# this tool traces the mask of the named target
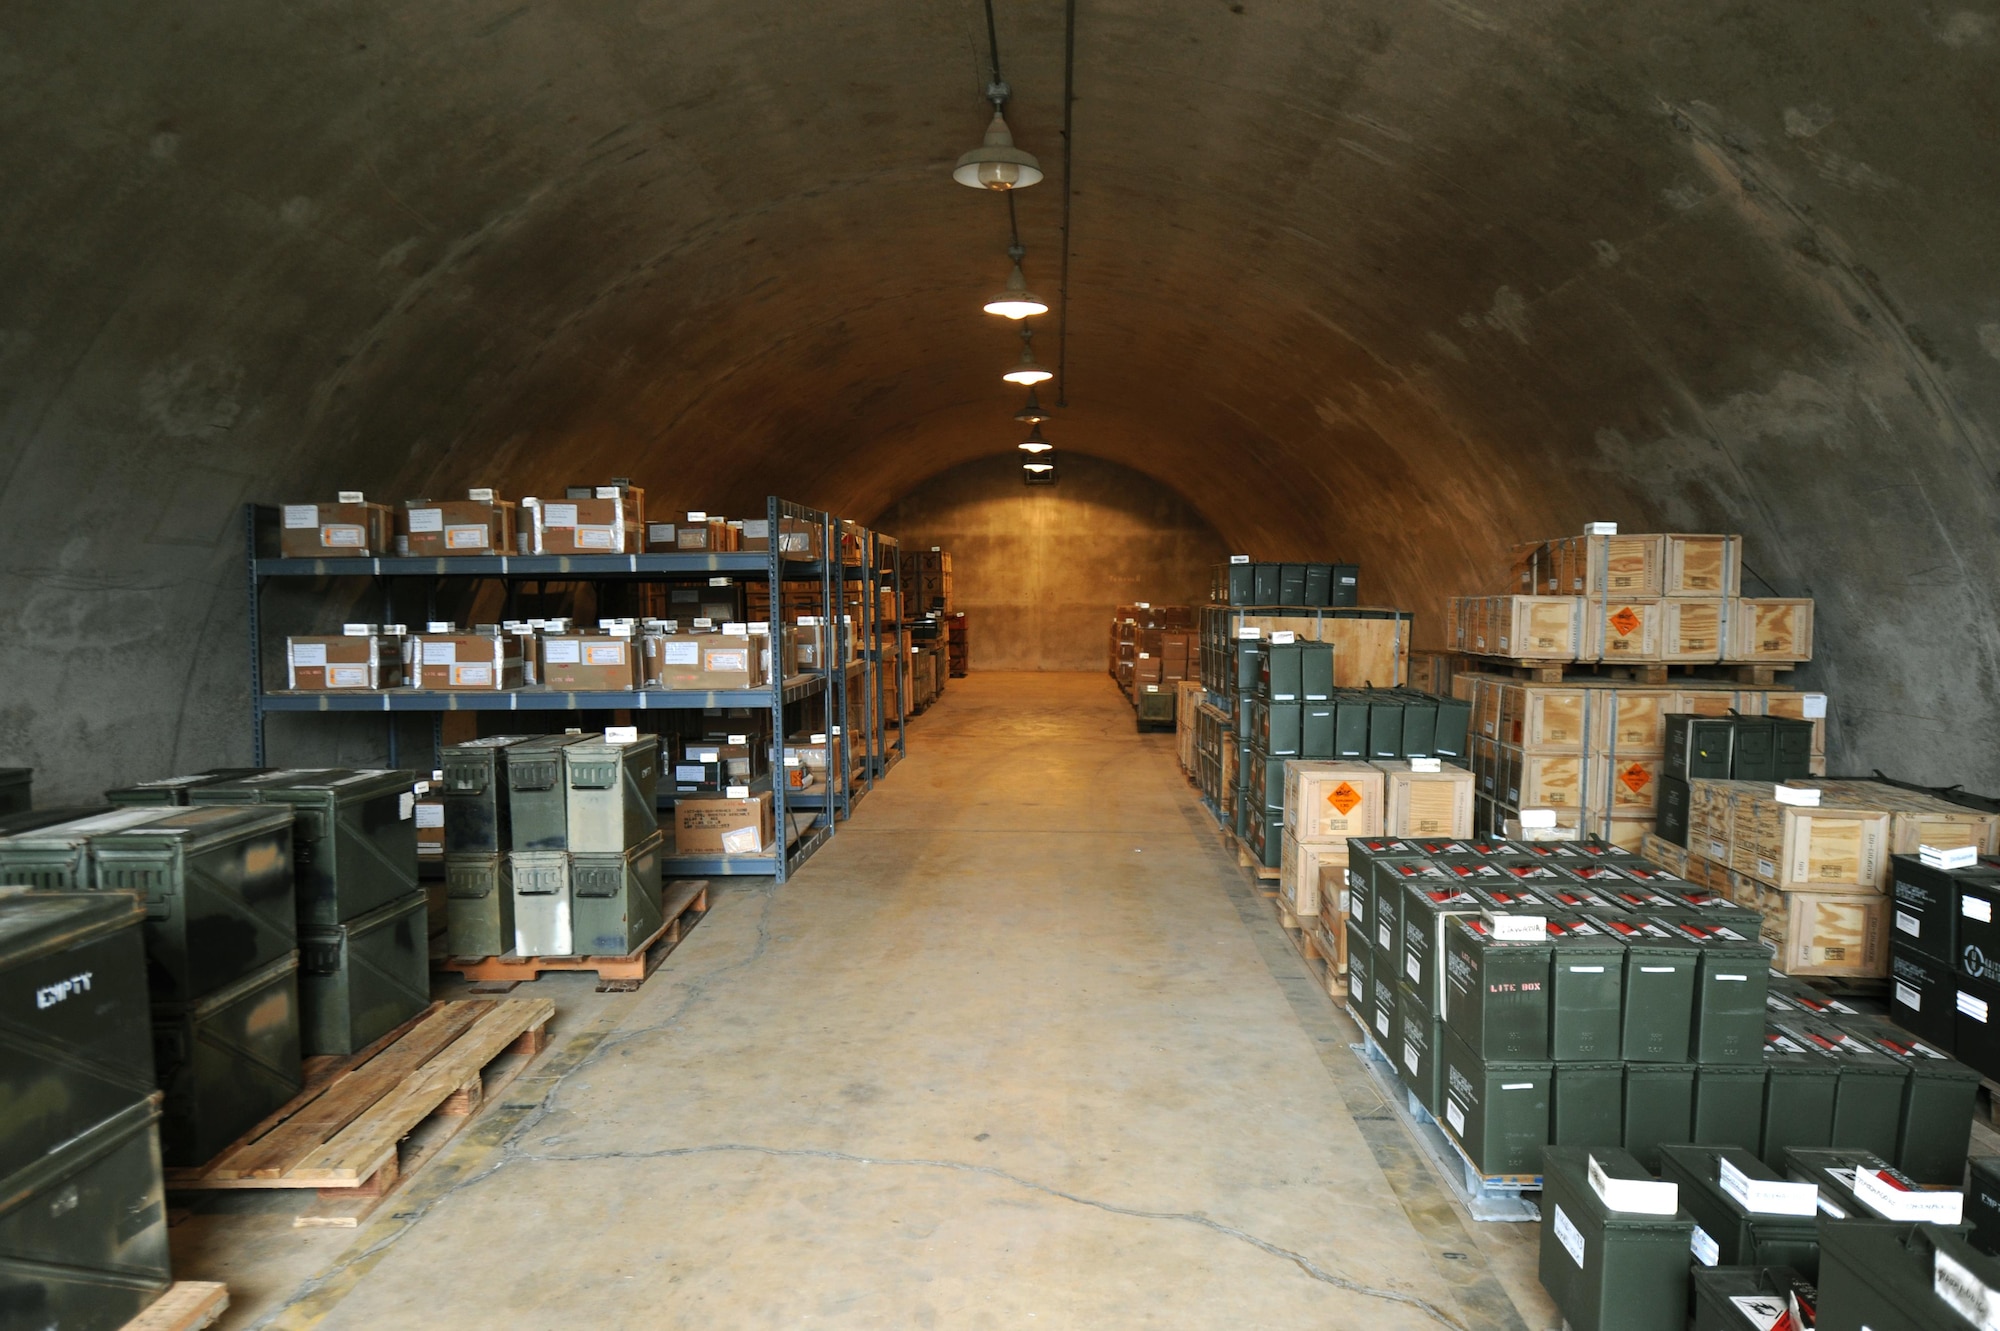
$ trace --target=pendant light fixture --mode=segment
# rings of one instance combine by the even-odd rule
[[[1052,461],[1041,460],[1023,463],[1023,477],[1025,485],[1055,485],[1057,474],[1055,465]]]
[[[953,174],[954,180],[968,187],[1000,191],[1031,186],[1044,178],[1037,159],[1031,154],[1016,148],[1001,110],[1011,91],[1005,82],[993,82],[987,87],[987,96],[994,106],[994,115],[986,131],[982,145],[965,153],[958,159]]]
[[[1030,425],[1036,425],[1053,419],[1052,414],[1041,407],[1035,390],[1031,386],[1025,407],[1013,417],[1018,422]]]
[[[1004,381],[1030,386],[1046,381],[1053,377],[1052,373],[1041,366],[1034,358],[1031,344],[1033,330],[1024,326],[1021,330],[1022,350],[1016,364],[1003,374]]]
[[[1013,262],[1012,270],[1003,290],[990,298],[983,307],[985,312],[1014,320],[1046,314],[1049,308],[1047,303],[1027,290],[1020,260],[1025,256],[1025,249],[1017,243],[1009,247],[1008,253]]]
[[[1053,445],[1044,439],[1037,423],[1032,429],[1028,437],[1016,447],[1032,455],[1044,453],[1052,449]]]

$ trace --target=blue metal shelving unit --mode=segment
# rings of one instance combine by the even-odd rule
[[[743,582],[761,577],[768,587],[773,646],[785,621],[786,587],[817,583],[830,621],[830,660],[844,661],[847,653],[837,587],[859,578],[867,588],[866,625],[872,627],[878,570],[873,554],[878,537],[862,530],[865,557],[859,566],[842,562],[839,519],[771,496],[767,502],[770,552],[662,553],[552,556],[382,557],[306,559],[274,557],[277,509],[253,504],[246,511],[253,762],[266,763],[266,717],[275,713],[433,714],[433,749],[441,747],[442,715],[447,712],[652,711],[768,707],[772,726],[771,777],[760,779],[752,789],[772,791],[775,823],[788,849],[763,855],[669,857],[664,867],[671,877],[772,874],[780,883],[831,835],[881,770],[874,757],[888,749],[879,719],[879,683],[872,649],[862,655],[863,688],[877,700],[862,741],[868,758],[865,786],[855,788],[844,722],[851,668],[841,665],[791,677],[766,688],[697,693],[659,690],[575,692],[536,687],[481,693],[404,688],[370,693],[292,693],[265,689],[262,600],[269,582],[285,579],[367,578],[376,582],[389,605],[393,580],[429,580],[432,599],[442,579],[652,582],[727,575]],[[791,791],[783,778],[789,745],[785,708],[815,696],[826,698],[827,724],[824,752],[829,784],[822,792]],[[776,549],[786,521],[810,523],[820,528],[822,559],[801,560]],[[789,811],[816,814],[795,842],[791,840]],[[389,737],[390,762],[397,762],[397,734],[392,718]],[[676,797],[667,792],[661,806],[670,806]]]

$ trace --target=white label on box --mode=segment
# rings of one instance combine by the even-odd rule
[[[1594,536],[1606,536],[1617,535],[1619,525],[1615,522],[1608,522],[1598,521],[1585,523],[1584,534]]]
[[[750,791],[748,785],[733,785],[727,787],[725,792],[728,797],[734,799],[749,799]]]
[[[1979,856],[1978,847],[1971,845],[1944,847],[1920,845],[1919,852],[1921,862],[1930,867],[1942,869],[1953,869],[1971,867],[1977,864]]]
[[[1729,857],[1727,848],[1722,842],[1711,839],[1708,843],[1708,859],[1726,863]]]
[[[1537,1087],[1535,1082],[1516,1082],[1514,1083],[1503,1083],[1501,1087],[1502,1091],[1533,1090]]]
[[[1827,714],[1827,695],[1820,693],[1807,693],[1802,696],[1802,718],[1809,720],[1824,719]]]
[[[365,531],[361,525],[335,524],[321,527],[321,543],[328,547],[351,548],[361,548],[365,546]]]
[[[1501,941],[1538,941],[1547,937],[1547,919],[1543,916],[1496,914],[1487,911],[1485,917],[1495,939]]]
[[[759,853],[762,849],[759,827],[751,826],[731,830],[723,833],[720,839],[723,854],[750,854]]]
[[[729,745],[738,746],[747,745],[749,736],[741,734],[732,734],[727,736],[726,741]],[[823,737],[819,742],[824,743]]]
[[[1895,924],[1898,930],[1915,937],[1921,936],[1921,927],[1918,918],[1898,908],[1895,912]]]
[[[1787,1300],[1775,1296],[1762,1294],[1753,1296],[1730,1296],[1730,1302],[1757,1331],[1771,1331],[1789,1312]]]
[[[1568,967],[1570,972],[1584,974],[1602,974],[1605,968],[1601,965],[1579,965],[1573,964]]]
[[[1698,1225],[1692,1231],[1690,1242],[1690,1249],[1697,1262],[1705,1266],[1716,1266],[1719,1260],[1719,1244]]]
[[[1992,901],[1967,894],[1960,897],[1960,911],[1961,915],[1983,923],[1992,923]]]
[[[435,508],[410,508],[407,513],[408,529],[413,533],[432,533],[444,531],[443,510]]]
[[[1760,857],[1757,861],[1761,875],[1768,880],[1776,877],[1776,867],[1774,862]]]
[[[617,528],[609,526],[579,526],[574,527],[574,542],[578,547],[610,550],[616,547]]]
[[[337,491],[337,501],[342,504],[361,504],[365,502],[363,491]]]
[[[327,685],[332,688],[364,688],[368,686],[368,671],[366,666],[355,664],[333,665],[327,668]]]
[[[1799,807],[1818,807],[1821,803],[1822,792],[1815,788],[1803,788],[1779,784],[1774,787],[1774,797],[1778,803]]]
[[[1817,1188],[1814,1184],[1752,1179],[1726,1158],[1718,1161],[1718,1183],[1724,1191],[1753,1213],[1811,1217],[1817,1213]]]
[[[1465,1127],[1465,1112],[1456,1101],[1448,1098],[1446,1105],[1446,1117],[1453,1130],[1462,1135]]]
[[[1894,996],[1896,1003],[1916,1012],[1921,1012],[1921,995],[1913,986],[1901,981],[1896,981],[1894,985]]]
[[[724,575],[720,577],[711,577],[708,581],[709,587],[727,587],[731,585],[732,580]]]
[[[491,687],[494,682],[493,666],[484,663],[453,664],[450,668],[450,680],[453,685],[464,687]]]
[[[1934,1253],[1933,1289],[1938,1298],[1981,1331],[1994,1331],[2000,1324],[2000,1292],[1989,1287],[1972,1271],[1940,1249]]]
[[[1883,1171],[1870,1168],[1857,1169],[1851,1186],[1857,1197],[1886,1220],[1908,1223],[1931,1223],[1954,1226],[1961,1223],[1964,1198],[1962,1192],[1940,1188],[1913,1188],[1899,1176],[1893,1178]]]
[[[1437,774],[1442,772],[1442,760],[1437,758],[1412,757],[1409,761],[1413,773],[1430,774]]]
[[[1261,636],[1262,630],[1256,626],[1243,625],[1238,627],[1237,636],[1239,640],[1258,640]]]
[[[708,514],[704,511],[691,511],[687,513],[687,521],[691,523],[706,523],[709,519]]]
[[[442,828],[444,824],[444,808],[441,802],[430,801],[417,804],[415,811],[415,825],[420,828]]]
[[[1137,659],[1142,660],[1150,659],[1149,654],[1145,652],[1139,652],[1137,655]]]
[[[348,623],[343,625],[342,630],[344,636],[373,636],[376,631],[376,626],[363,623]]]
[[[549,502],[542,505],[542,525],[546,527],[559,528],[574,528],[577,524],[578,506],[572,502]]]
[[[473,488],[468,490],[468,500],[472,502],[491,503],[496,499],[492,488]]]
[[[1385,921],[1378,925],[1378,933],[1377,940],[1379,945],[1386,950],[1392,946],[1390,931]]]
[[[399,793],[399,820],[410,820],[414,813],[416,798],[414,790]]]
[[[1552,1230],[1561,1245],[1580,1269],[1585,1265],[1585,1242],[1581,1233],[1558,1204],[1553,1207]]]
[[[655,543],[673,544],[676,540],[676,530],[674,524],[660,523],[649,523],[647,527],[648,540]]]
[[[487,548],[489,544],[489,531],[484,525],[454,525],[446,528],[444,534],[446,548],[456,550],[479,549]]]
[[[577,639],[555,638],[544,639],[543,650],[543,657],[545,664],[553,665],[564,664],[579,664],[581,659],[581,644]]]
[[[663,664],[681,666],[698,666],[700,661],[700,644],[692,642],[667,642],[662,644],[662,653],[661,657]]]
[[[637,727],[633,726],[615,727],[606,727],[604,733],[605,742],[612,744],[630,744],[637,743],[639,738]]]
[[[292,643],[290,647],[290,662],[294,667],[307,666],[325,666],[327,662],[326,654],[327,650],[325,643]]]
[[[725,636],[745,637],[749,636],[749,626],[744,623],[725,622],[721,629]]]
[[[1610,1176],[1595,1156],[1590,1155],[1587,1164],[1588,1178],[1595,1192],[1608,1209],[1630,1213],[1674,1216],[1678,1210],[1678,1185],[1670,1181],[1662,1182],[1649,1179],[1630,1179]]]
[[[288,529],[308,529],[318,526],[318,510],[315,504],[283,505],[283,526]]]
[[[1414,981],[1420,980],[1421,972],[1420,958],[1415,953],[1406,953],[1405,969],[1410,979]]]
[[[1242,565],[1251,563],[1251,557],[1247,555],[1239,554],[1230,556],[1230,563],[1233,565]]]
[[[1387,1037],[1390,1024],[1390,1013],[1378,1009],[1376,1013],[1376,1024],[1378,1031],[1383,1038]]]
[[[1352,575],[1341,575],[1339,581],[1342,586],[1352,586],[1356,584],[1356,577]]]
[[[626,646],[625,642],[591,642],[584,644],[584,664],[596,666],[619,666],[627,663]]]
[[[422,643],[423,658],[422,664],[428,665],[451,664],[456,661],[456,644],[452,642],[432,642]]]
[[[1273,645],[1282,645],[1295,643],[1296,635],[1294,631],[1274,630],[1269,638]]]
[[[1989,1006],[1987,1002],[1963,991],[1956,991],[1956,1009],[1960,1013],[1985,1025],[1989,1019]]]
[[[1523,828],[1551,828],[1556,826],[1556,810],[1543,808],[1520,809],[1518,820]]]
[[[1416,1047],[1406,1041],[1404,1048],[1404,1062],[1413,1076],[1418,1074],[1420,1065],[1420,1055]]]

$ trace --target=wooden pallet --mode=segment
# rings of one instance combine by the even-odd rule
[[[512,985],[532,981],[542,973],[561,971],[595,971],[599,978],[598,992],[628,992],[639,987],[708,910],[709,880],[688,880],[668,884],[664,924],[635,950],[625,955],[533,956],[448,957],[434,963],[433,969],[457,973],[479,985]]]
[[[205,1166],[165,1171],[169,1190],[312,1189],[320,1202],[295,1220],[295,1226],[356,1226],[407,1174],[435,1155],[478,1109],[485,1096],[508,1084],[544,1046],[554,1006],[548,999],[476,1000],[434,1003],[414,1021],[355,1055],[309,1062],[306,1089]],[[411,1151],[398,1150],[407,1137],[414,1139]]]
[[[173,1283],[164,1294],[144,1311],[124,1325],[123,1331],[198,1331],[213,1324],[229,1306],[227,1286],[218,1282],[181,1281]]]
[[[1773,687],[1778,674],[1796,669],[1796,663],[1629,662],[1625,661],[1589,662],[1492,657],[1468,654],[1469,669],[1487,673],[1510,674],[1530,682],[1557,684],[1576,679],[1620,680],[1640,685],[1664,686],[1670,683],[1670,672],[1678,672],[1685,678],[1717,680],[1739,683],[1747,687]]]
[[[1229,829],[1224,829],[1227,841],[1233,844],[1239,866],[1252,871],[1259,881],[1259,890],[1268,897],[1275,897],[1276,887],[1266,888],[1265,884],[1276,883],[1281,877],[1281,869],[1266,867],[1244,840]]]

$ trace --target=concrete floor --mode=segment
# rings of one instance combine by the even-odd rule
[[[1547,1328],[1558,1320],[1534,1279],[1534,1227],[1471,1223],[1457,1210],[1349,1048],[1354,1037],[1220,844],[1174,760],[1172,735],[1137,735],[1129,708],[1103,675],[980,674],[958,682],[911,730],[911,754],[790,884],[736,884],[638,995],[603,998],[573,975],[522,988],[557,1000],[556,1046],[359,1231],[291,1230],[296,1196],[212,1193],[174,1230],[177,1275],[228,1280],[237,1302],[224,1326],[494,1328],[748,1326],[1314,1328]]]

